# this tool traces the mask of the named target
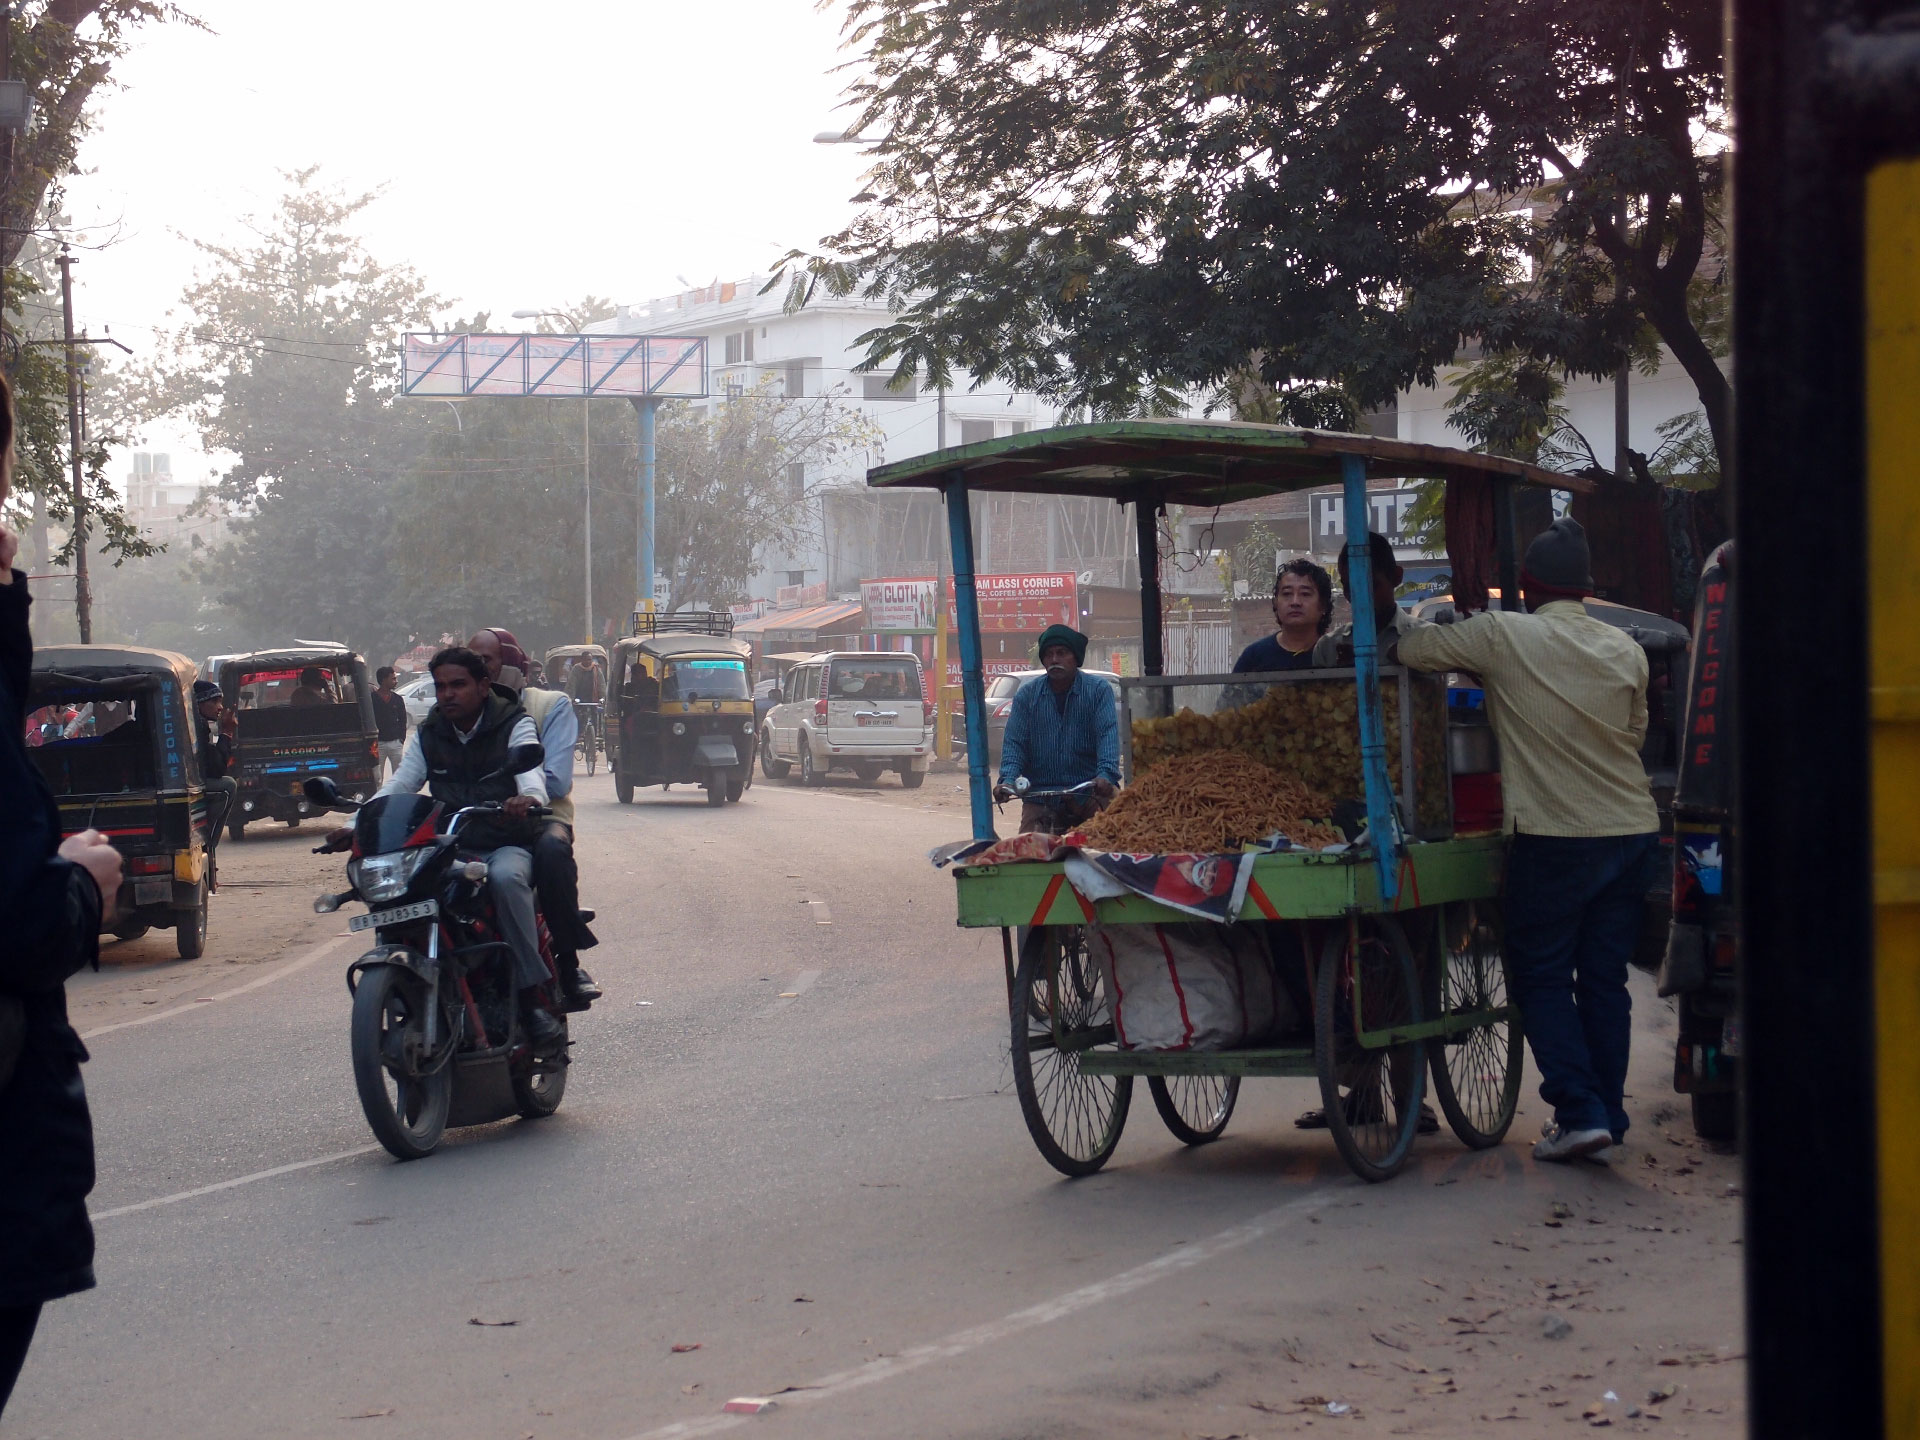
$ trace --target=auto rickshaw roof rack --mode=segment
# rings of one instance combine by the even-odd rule
[[[635,611],[633,617],[633,635],[640,636],[673,633],[703,635],[725,638],[732,636],[735,618],[729,611],[703,611],[681,611],[668,614],[656,612]]]

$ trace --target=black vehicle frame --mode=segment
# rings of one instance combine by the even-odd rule
[[[223,797],[206,792],[198,756],[196,721],[189,709],[196,668],[186,656],[140,646],[46,646],[35,653],[26,707],[28,752],[58,799],[65,834],[94,828],[104,832],[124,857],[125,875],[117,901],[114,934],[132,940],[152,928],[172,928],[180,957],[195,959],[204,953],[214,877],[209,844],[224,819]]]
[[[231,772],[239,787],[233,811],[227,819],[229,837],[239,840],[249,822],[276,820],[291,826],[329,809],[303,792],[308,778],[330,778],[343,796],[341,810],[372,794],[378,785],[378,733],[371,700],[372,683],[364,659],[345,646],[313,643],[214,658],[211,677],[238,718]],[[336,689],[325,703],[291,704],[286,699],[302,670],[318,667]]]

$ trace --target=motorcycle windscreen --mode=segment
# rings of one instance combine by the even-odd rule
[[[442,805],[429,797],[415,794],[376,797],[360,808],[354,819],[355,844],[362,855],[382,854],[404,849],[411,843],[422,843],[437,832]]]

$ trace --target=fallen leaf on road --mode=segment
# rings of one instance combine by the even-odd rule
[[[702,1349],[702,1342],[694,1342],[690,1343],[676,1343],[671,1346],[671,1352],[677,1354],[693,1352]]]
[[[1670,1383],[1649,1390],[1646,1403],[1656,1405],[1676,1395],[1678,1388],[1676,1384]]]
[[[698,1382],[681,1386],[681,1394],[691,1396],[695,1394],[702,1388]]]
[[[1410,1352],[1410,1346],[1395,1339],[1384,1336],[1378,1332],[1371,1332],[1371,1338],[1383,1345],[1402,1352]]]
[[[383,1408],[340,1417],[346,1420],[362,1420],[392,1416],[396,1411],[392,1408]]]
[[[512,1327],[521,1324],[517,1319],[501,1320],[488,1320],[477,1317],[470,1317],[467,1323],[471,1326],[490,1327]]]
[[[810,1298],[803,1295],[794,1297],[793,1303],[814,1303]]]
[[[1451,1376],[1438,1381],[1416,1385],[1415,1390],[1416,1394],[1431,1396],[1458,1394],[1458,1390]]]
[[[1428,1277],[1422,1276],[1420,1277],[1421,1282],[1437,1290],[1444,1291],[1446,1287]]]

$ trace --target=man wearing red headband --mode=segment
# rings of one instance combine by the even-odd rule
[[[1417,670],[1475,672],[1484,681],[1487,709],[1500,746],[1506,827],[1511,833],[1504,894],[1505,940],[1526,1034],[1542,1076],[1541,1093],[1556,1112],[1534,1152],[1538,1160],[1602,1159],[1628,1128],[1623,1102],[1631,1026],[1627,970],[1657,864],[1659,817],[1639,753],[1648,729],[1648,662],[1640,646],[1621,630],[1587,614],[1583,601],[1594,593],[1586,537],[1577,521],[1563,517],[1528,545],[1521,579],[1528,613],[1488,611],[1450,625],[1424,627],[1398,640],[1398,659]]]
[[[578,963],[578,952],[598,943],[581,916],[578,898],[578,874],[573,845],[574,805],[571,797],[574,751],[578,736],[576,712],[564,694],[527,684],[529,659],[510,630],[492,627],[476,632],[467,645],[484,660],[495,686],[519,701],[533,718],[546,757],[543,766],[551,818],[539,826],[533,853],[535,882],[554,948],[554,956],[566,1009],[585,1010],[602,993]]]

